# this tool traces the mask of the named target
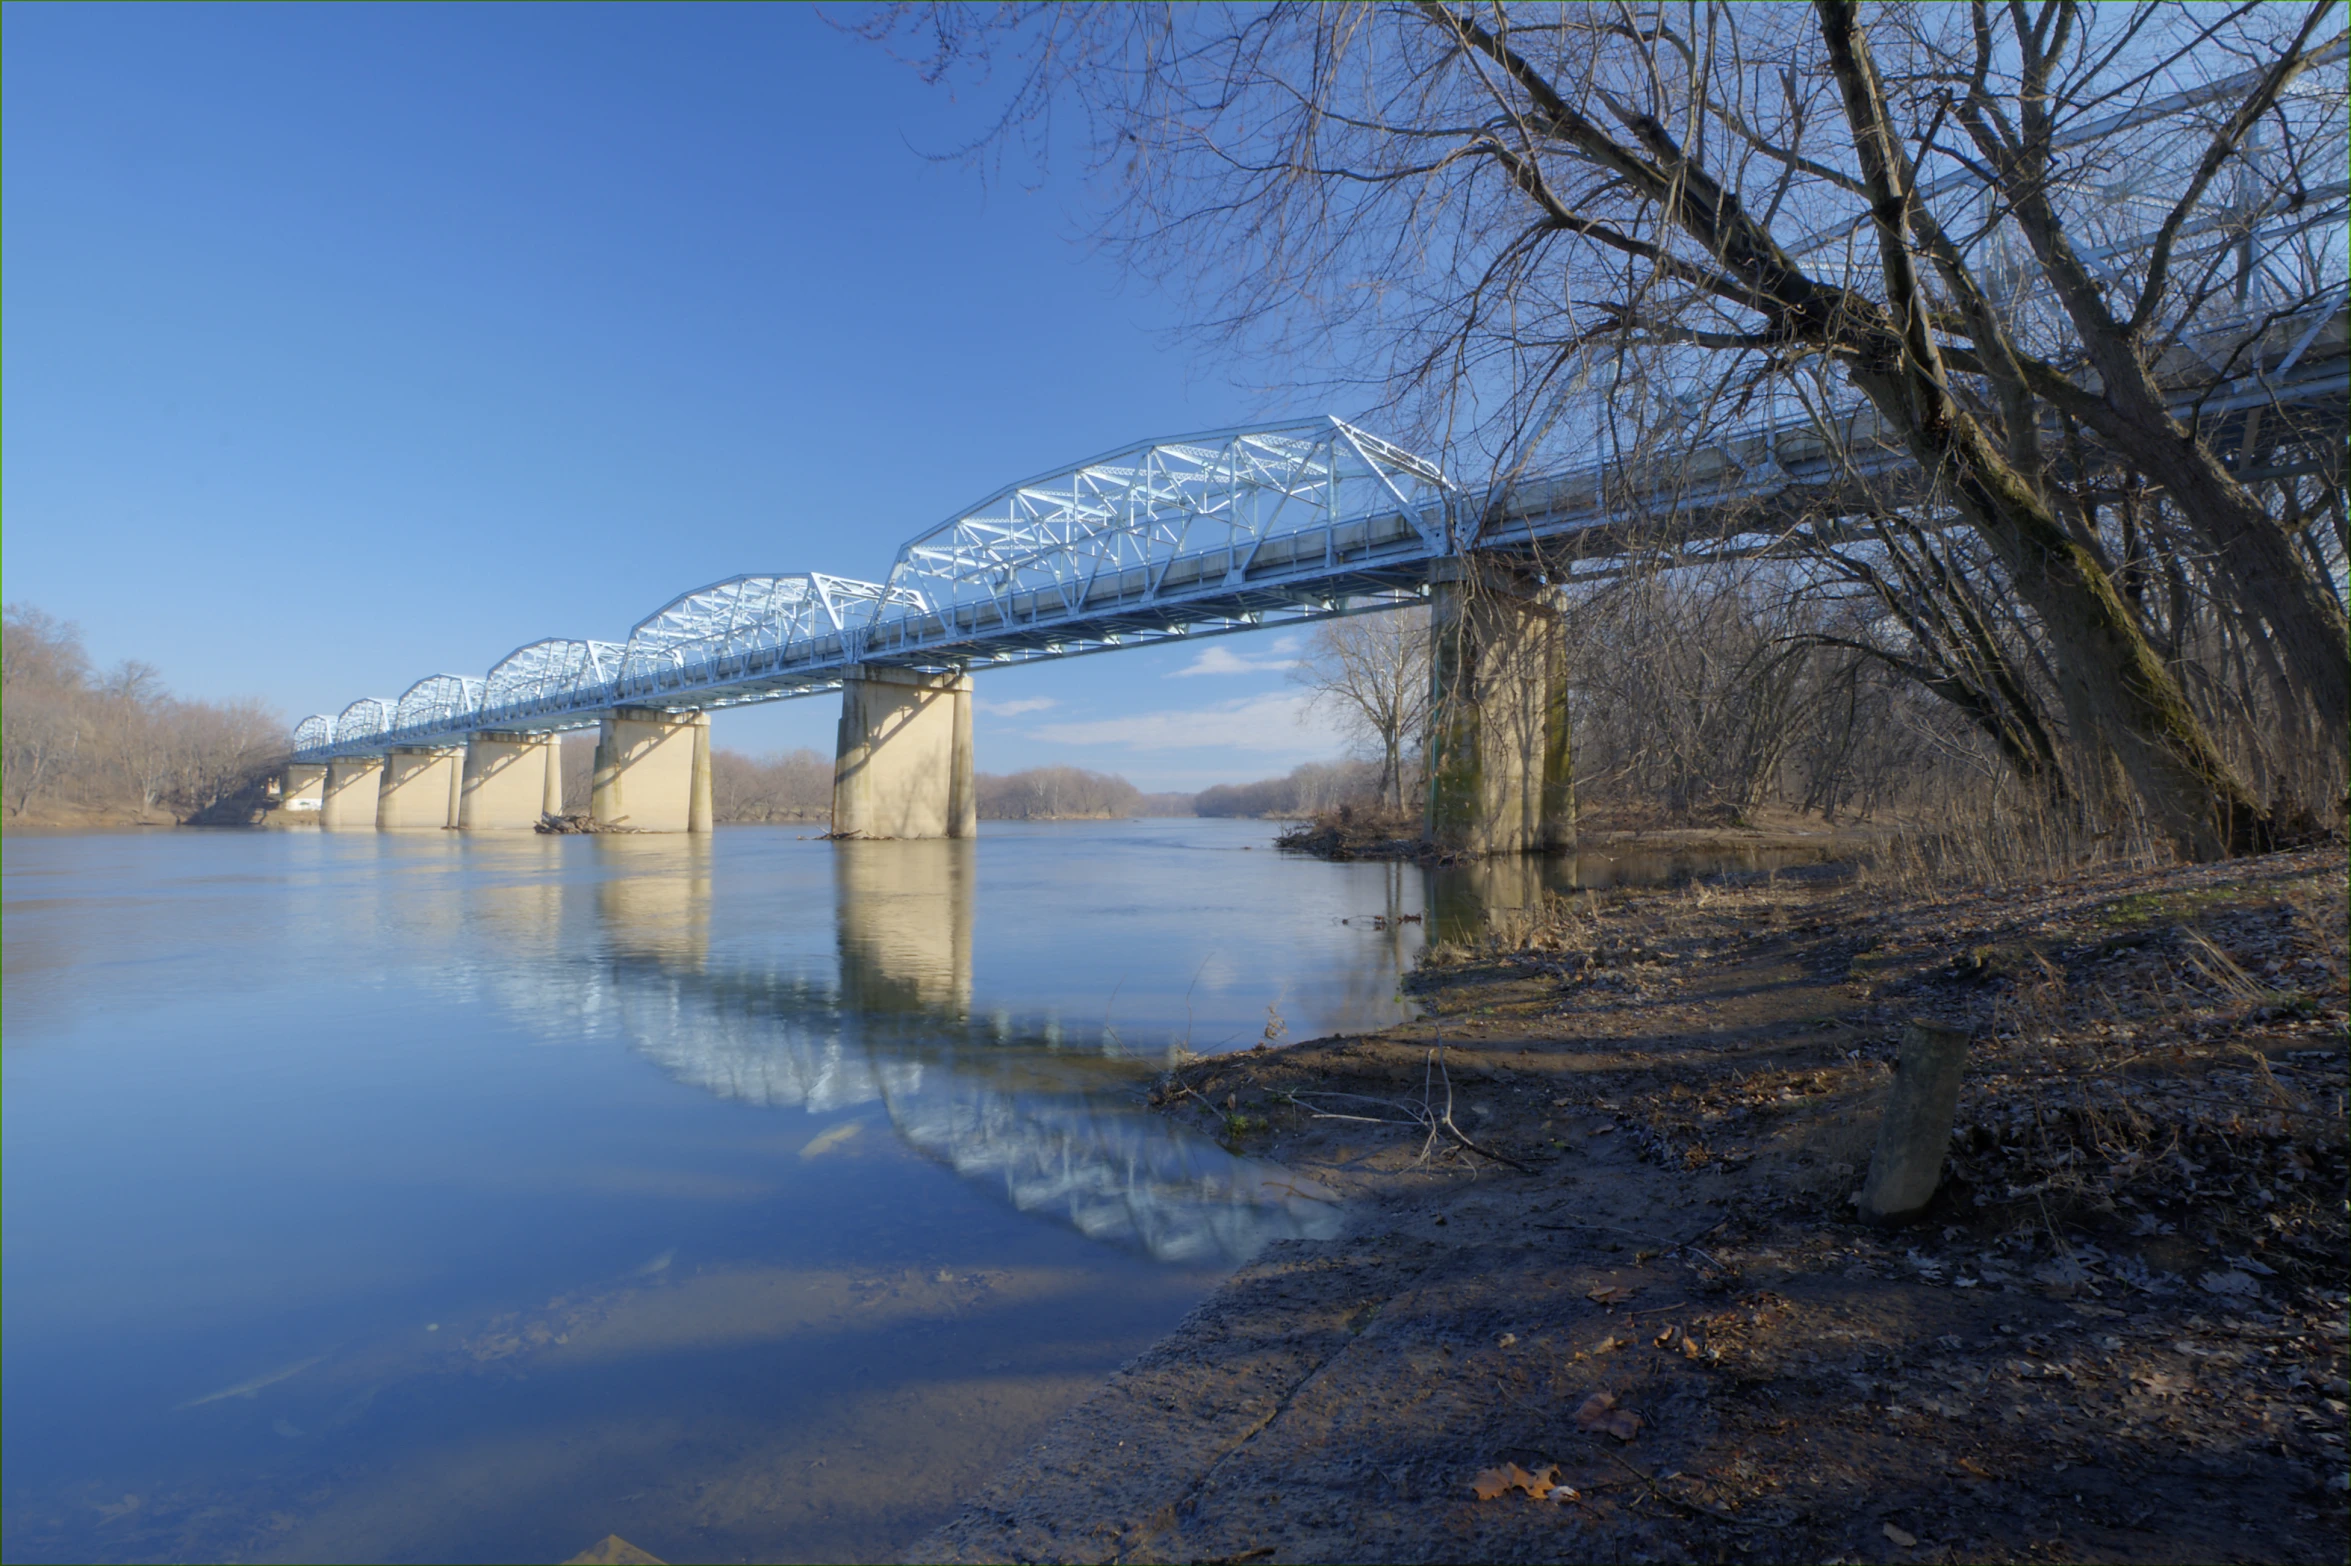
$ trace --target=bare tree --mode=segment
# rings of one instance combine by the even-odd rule
[[[1009,81],[983,155],[1022,141],[1042,153],[1073,110],[1112,199],[1107,237],[1192,292],[1203,327],[1227,342],[1376,386],[1405,433],[1508,478],[1593,450],[1653,463],[1670,444],[1687,450],[1740,409],[1782,410],[1826,389],[1818,425],[1855,450],[1890,439],[1916,463],[1919,526],[1972,529],[2013,601],[2077,746],[2120,767],[2149,813],[2184,852],[2206,857],[2266,842],[2270,821],[2101,549],[2097,471],[2133,471],[2164,487],[2242,621],[2276,632],[2282,674],[2307,724],[2341,750],[2345,658],[2339,585],[2272,507],[2233,474],[2222,440],[2251,440],[2243,424],[2177,412],[2182,387],[2198,379],[2243,386],[2291,356],[2265,322],[2304,321],[2342,271],[2338,180],[2343,159],[2342,39],[2323,39],[2327,6],[2083,7],[2068,2],[1872,11],[1705,5],[1451,5],[903,7],[865,29],[917,49],[929,74]]]
[[[1426,728],[1431,694],[1429,613],[1424,609],[1406,609],[1323,621],[1316,626],[1291,676],[1372,745],[1380,759],[1379,797],[1388,807],[1403,808],[1406,754]]]
[[[52,799],[78,807],[130,809],[143,815],[162,806],[188,817],[257,786],[285,754],[282,719],[259,701],[193,702],[173,698],[152,666],[129,661],[93,680],[75,628],[27,606],[10,605],[6,618],[5,701],[0,706],[0,733],[5,736],[8,809],[22,818],[37,800]]]
[[[10,814],[19,817],[78,759],[88,728],[82,697],[88,679],[88,664],[77,629],[28,604],[7,604],[4,613],[4,645],[0,645],[0,739],[4,739],[6,796]]]

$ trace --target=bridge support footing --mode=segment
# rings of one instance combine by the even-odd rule
[[[709,832],[712,828],[709,721],[705,712],[674,713],[655,709],[619,708],[603,719],[595,755],[590,811],[596,825],[654,832]]]
[[[1432,584],[1432,709],[1426,825],[1430,838],[1452,851],[1478,855],[1553,852],[1575,847],[1573,754],[1564,641],[1554,592],[1532,575],[1498,562],[1470,558],[1443,562]]]
[[[457,825],[463,831],[533,830],[543,815],[561,812],[561,779],[555,735],[485,731],[469,736],[463,764]]]
[[[380,755],[339,758],[328,764],[319,813],[320,826],[330,830],[371,830],[376,827],[384,760]]]
[[[376,818],[378,828],[384,830],[446,829],[457,824],[463,751],[453,747],[392,747],[384,761]]]
[[[279,780],[278,800],[266,819],[268,825],[318,824],[321,818],[330,766],[325,763],[289,762]]]
[[[844,680],[831,822],[836,836],[905,839],[966,838],[977,836],[977,814],[973,780],[971,681],[967,674],[940,675],[870,666]]]

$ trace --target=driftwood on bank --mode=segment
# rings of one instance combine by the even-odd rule
[[[535,829],[538,833],[554,835],[630,833],[644,830],[620,823],[599,823],[587,812],[559,814],[551,813],[543,814]]]

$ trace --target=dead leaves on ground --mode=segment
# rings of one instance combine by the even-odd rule
[[[1581,1501],[1579,1489],[1560,1482],[1558,1465],[1552,1464],[1531,1471],[1513,1462],[1478,1472],[1471,1481],[1472,1492],[1479,1501],[1493,1501],[1515,1490],[1533,1499],[1557,1502]],[[1607,1434],[1622,1442],[1632,1442],[1643,1424],[1640,1415],[1618,1407],[1616,1397],[1607,1391],[1593,1392],[1574,1415],[1576,1427],[1587,1432]]]
[[[1624,1442],[1633,1441],[1643,1422],[1639,1415],[1617,1407],[1615,1396],[1600,1390],[1590,1395],[1576,1413],[1575,1422],[1579,1429],[1608,1434]]]
[[[1521,1490],[1533,1499],[1548,1499],[1558,1484],[1558,1469],[1556,1465],[1548,1465],[1532,1473],[1513,1462],[1498,1467],[1480,1472],[1472,1481],[1473,1494],[1481,1501],[1494,1500],[1514,1489]]]

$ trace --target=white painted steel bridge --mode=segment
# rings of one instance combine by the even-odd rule
[[[295,760],[312,763],[406,746],[457,745],[479,730],[537,733],[587,727],[615,708],[708,709],[837,690],[852,673],[892,667],[930,676],[1393,607],[1419,599],[1440,562],[1476,551],[1537,552],[1552,565],[1721,534],[1727,521],[1760,538],[1782,517],[1833,510],[1840,495],[1883,504],[1914,462],[1863,410],[1831,441],[1812,419],[1733,430],[1639,462],[1601,461],[1481,493],[1464,492],[1432,462],[1336,417],[1148,441],[1006,487],[903,545],[881,582],[810,572],[740,575],[676,596],[615,640],[552,638],[522,645],[481,675],[431,674],[397,697],[369,697],[302,721],[294,737]],[[2277,345],[2254,369],[2216,387],[2208,377],[2181,394],[2228,449],[2257,439],[2261,414],[2284,408],[2341,432],[2345,395],[2345,318],[2340,302],[2266,333]],[[2245,450],[2244,478],[2276,476],[2275,459]]]

